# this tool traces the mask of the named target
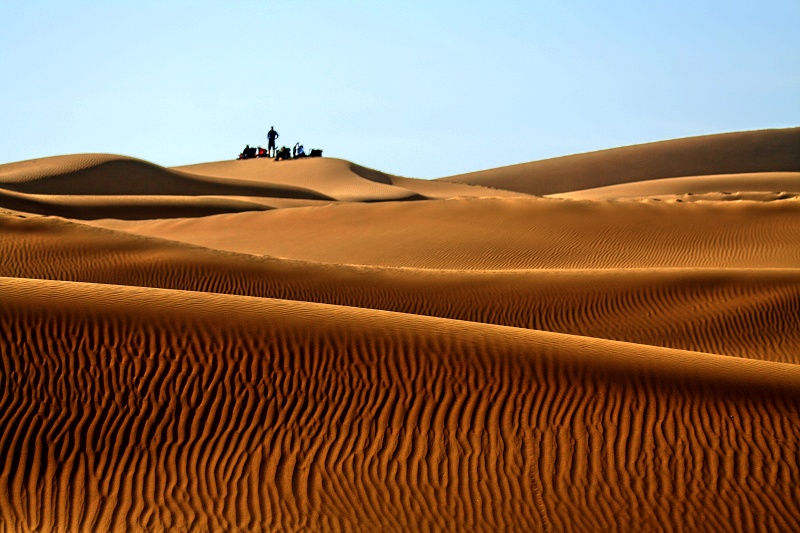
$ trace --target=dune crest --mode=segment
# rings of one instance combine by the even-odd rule
[[[664,141],[567,156],[443,178],[447,181],[494,187],[536,195],[550,195],[591,188],[667,178],[724,174],[773,172],[800,172],[800,127],[719,134]]]

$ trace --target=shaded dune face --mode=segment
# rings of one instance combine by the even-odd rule
[[[166,198],[160,196],[134,195],[109,197],[62,195],[43,195],[0,191],[0,203],[8,209],[51,216],[62,216],[86,220],[106,218],[114,218],[132,220],[187,217],[201,217],[219,214],[249,211],[263,211],[271,208],[267,205],[234,199],[187,196],[170,196]]]
[[[6,279],[2,280],[3,390],[0,448],[7,460],[0,475],[0,504],[6,523],[15,530],[249,530],[280,529],[371,530],[658,530],[676,522],[697,531],[794,530],[800,526],[797,508],[800,374],[796,366],[696,354],[485,325],[282,301],[72,283]],[[714,366],[720,358],[727,361],[721,372]]]
[[[480,196],[490,195],[511,197],[525,194],[460,184],[432,184],[428,181],[395,177],[341,160],[312,158],[298,161],[277,162],[267,159],[210,163],[168,169],[142,160],[103,153],[52,157],[0,165],[0,206],[17,211],[86,220],[108,218],[135,220],[186,217],[204,217],[215,214],[266,210],[272,207],[327,204],[333,202],[372,202],[424,200],[429,197]]]
[[[269,209],[269,201],[276,199],[323,201],[332,199],[321,193],[289,184],[280,185],[232,179],[225,180],[189,174],[164,168],[147,162],[121,156],[88,154],[72,156],[60,156],[9,164],[0,165],[0,206],[18,211],[79,219],[117,218],[138,220],[153,218],[202,217],[214,214],[264,210]]]
[[[5,189],[32,194],[94,196],[144,195],[225,195],[281,197],[292,195],[309,199],[329,199],[319,193],[289,185],[277,186],[232,179],[221,181],[168,169],[143,161],[121,156],[103,155],[88,155],[84,156],[62,156],[0,166],[0,184]]]

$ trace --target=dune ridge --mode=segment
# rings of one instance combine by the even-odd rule
[[[329,265],[221,252],[148,237],[138,237],[63,221],[0,216],[0,276],[113,284],[275,298],[358,307],[564,333],[703,352],[800,364],[800,294],[800,269],[651,269],[462,271]]]
[[[0,531],[800,531],[800,204],[800,127],[672,140],[503,168],[431,182],[391,175],[340,159],[223,161],[171,168],[116,155],[68,155],[0,165]]]
[[[171,218],[200,217],[218,214],[267,210],[271,207],[264,203],[224,197],[179,196],[171,195],[167,197],[144,195],[104,196],[94,195],[61,195],[27,194],[0,190],[0,202],[4,207],[16,211],[51,216],[60,216],[86,220],[109,218],[115,218],[129,220],[143,220]]]
[[[233,178],[286,185],[295,184],[319,191],[340,201],[390,201],[427,198],[480,197],[490,196],[509,197],[526,196],[521,193],[466,184],[440,182],[395,176],[336,158],[308,158],[275,163],[267,159],[240,161],[224,161],[176,167],[172,170],[205,176],[227,179]]]
[[[175,195],[180,196],[195,195],[229,195],[267,197],[290,197],[310,199],[329,199],[320,193],[291,185],[258,184],[242,180],[216,180],[164,168],[144,161],[122,156],[89,154],[84,156],[61,156],[4,165],[0,166],[0,183],[5,189],[32,194],[81,195]]]
[[[417,201],[431,198],[480,197],[484,196],[517,197],[524,194],[463,184],[433,183],[423,180],[395,177],[340,159],[318,158],[278,162],[266,159],[228,161],[167,168],[129,157],[106,154],[82,154],[69,156],[57,156],[0,165],[0,206],[16,211],[88,220],[103,218],[135,220],[171,218],[201,218],[215,214],[266,210],[275,207],[292,207],[345,202]]]
[[[800,128],[784,128],[719,134],[655,142],[562,157],[442,178],[446,181],[496,187],[536,195],[547,195],[604,186],[666,178],[727,174],[771,172],[800,172]]]
[[[667,178],[600,187],[557,194],[552,196],[572,199],[603,200],[631,198],[663,198],[678,197],[684,201],[707,198],[707,194],[720,193],[717,199],[741,199],[741,193],[764,193],[760,199],[767,200],[784,199],[787,194],[797,194],[800,190],[800,172],[763,172],[759,173],[749,173]]]

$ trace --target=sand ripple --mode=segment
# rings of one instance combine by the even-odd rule
[[[313,529],[454,530],[540,529],[653,531],[679,522],[692,531],[791,530],[800,527],[797,507],[800,370],[797,366],[700,354],[492,326],[305,303],[75,283],[6,279],[2,280],[2,389],[0,507],[9,527],[19,530],[218,530]]]
[[[132,236],[59,221],[0,216],[0,275],[18,277],[114,284],[276,298],[358,307],[541,330],[719,354],[800,364],[800,269],[749,268],[745,269],[642,269],[490,271],[444,271],[354,267],[260,258],[187,246],[161,240]]]

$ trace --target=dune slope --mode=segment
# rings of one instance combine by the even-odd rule
[[[308,158],[277,162],[265,159],[241,161],[226,161],[198,164],[172,168],[178,171],[205,176],[228,179],[234,178],[276,184],[300,186],[320,192],[340,201],[386,201],[431,198],[476,197],[505,197],[526,196],[521,193],[466,184],[408,178],[391,175],[343,160],[334,158]]]
[[[233,179],[222,180],[193,175],[168,169],[143,161],[121,156],[88,154],[79,156],[60,156],[4,165],[0,166],[0,186],[9,190],[33,194],[77,195],[176,195],[180,196],[215,195],[229,195],[267,197],[291,197],[309,199],[329,199],[320,193],[292,185],[281,185],[265,184]]]
[[[152,238],[138,237],[50,219],[0,216],[0,276],[113,284],[277,298],[367,308],[541,330],[712,353],[800,364],[800,269],[649,269],[456,271],[351,267],[256,257],[210,250]]]
[[[759,195],[750,194],[750,198],[768,200],[782,199],[791,196],[800,195],[800,172],[764,172],[760,173],[749,173],[667,178],[620,184],[562,193],[552,196],[565,198],[596,200],[633,198],[659,198],[680,197],[683,201],[709,199],[708,195],[717,193],[716,199],[729,200],[743,199],[745,193],[763,193]]]
[[[4,519],[13,529],[170,530],[465,530],[531,529],[640,531],[683,527],[701,532],[800,528],[797,506],[800,370],[797,366],[676,351],[523,330],[315,304],[101,285],[3,278],[0,329],[3,335],[2,386],[0,503]]]
[[[447,181],[494,187],[536,195],[546,195],[611,185],[674,177],[766,172],[800,172],[800,128],[779,129],[729,133],[663,141],[556,158],[443,178]]]
[[[441,269],[554,269],[663,268],[800,268],[800,248],[795,237],[800,234],[800,201],[792,198],[775,202],[717,202],[706,204],[655,201],[614,203],[531,198],[486,198],[401,203],[336,205],[212,216],[202,219],[178,219],[171,221],[130,221],[102,220],[92,222],[103,227],[231,251],[329,263]]]
[[[0,531],[776,531],[800,531],[800,185],[800,127],[673,140],[522,165],[438,181],[406,179],[338,159],[228,161],[171,168],[114,155],[69,155],[0,165]]]

